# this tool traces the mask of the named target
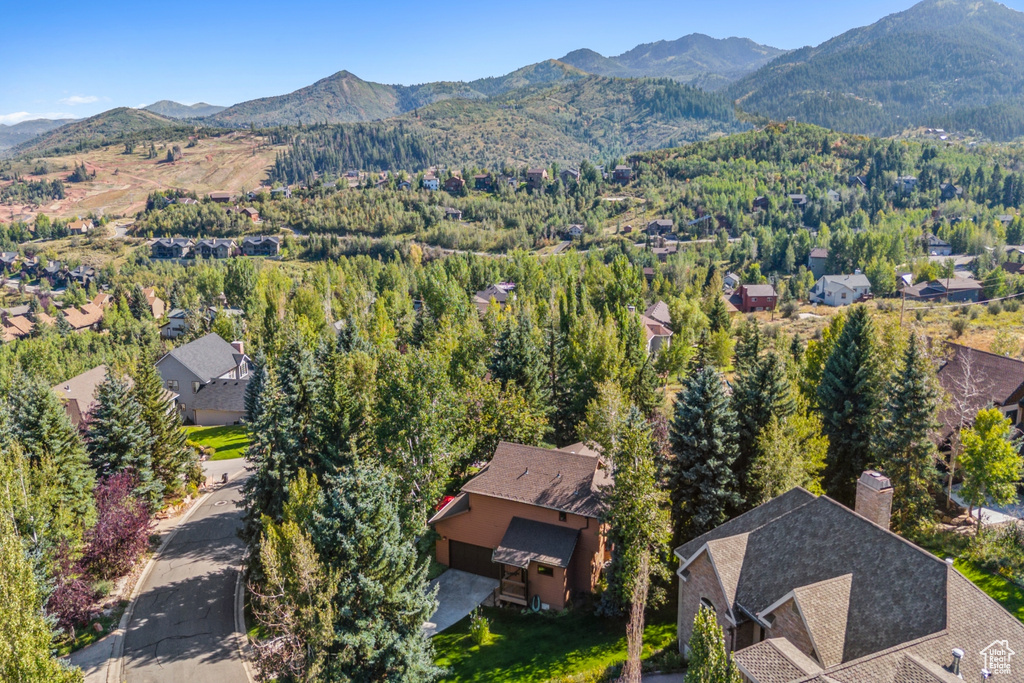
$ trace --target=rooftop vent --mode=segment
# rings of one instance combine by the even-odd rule
[[[964,656],[964,651],[959,648],[954,648],[952,651],[953,660],[951,672],[960,678],[962,678],[960,671],[961,662]]]

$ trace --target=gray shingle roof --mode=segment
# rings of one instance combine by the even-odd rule
[[[843,285],[851,289],[855,287],[866,287],[870,288],[870,281],[864,274],[847,274],[845,275],[825,275],[821,277],[826,283]]]
[[[227,342],[214,332],[176,348],[170,352],[164,357],[172,357],[186,367],[204,382],[208,382],[221,376],[230,371],[237,366],[235,358],[236,350]]]
[[[526,569],[531,561],[546,565],[567,568],[578,540],[579,530],[517,517],[513,517],[499,545],[494,552],[492,561]]]
[[[735,654],[735,660],[741,671],[759,683],[786,683],[806,675],[820,672],[823,669],[784,638],[770,638],[740,651]]]
[[[462,487],[464,492],[527,503],[596,519],[605,508],[602,488],[611,484],[611,476],[599,457],[504,442],[500,442],[490,463],[475,477]]]
[[[192,408],[198,410],[211,410],[235,412],[245,412],[245,404],[244,397],[248,382],[247,378],[239,380],[217,380],[201,386],[192,402]]]

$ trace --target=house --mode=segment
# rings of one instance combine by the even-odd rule
[[[476,292],[473,297],[473,302],[477,307],[481,314],[485,313],[492,299],[503,308],[510,297],[514,298],[515,283],[506,283],[493,284],[484,290]]]
[[[647,282],[652,283],[656,276],[656,269],[651,267],[643,267],[643,274]]]
[[[649,222],[647,228],[648,233],[653,236],[661,235],[672,232],[673,228],[673,221],[669,219],[656,219]]]
[[[223,238],[199,239],[195,245],[195,253],[198,257],[206,259],[213,258],[221,259],[233,256],[238,246],[234,240]]]
[[[1006,261],[1000,265],[1006,273],[1013,275],[1020,275],[1024,270],[1024,263],[1008,261]]]
[[[275,198],[290,198],[292,194],[290,187],[280,186],[279,187],[273,188],[270,193],[272,199]]]
[[[197,200],[189,197],[176,198],[175,203],[181,205],[198,205],[199,203]]]
[[[568,168],[559,172],[559,177],[563,185],[568,185],[572,182],[579,182],[581,175],[579,170],[575,168]]]
[[[103,318],[105,309],[111,305],[113,299],[109,295],[99,294],[91,301],[77,307],[69,307],[61,309],[60,313],[75,332],[88,329],[98,330]]]
[[[582,237],[585,231],[585,227],[580,224],[572,224],[567,227],[562,233],[572,239],[576,239]]]
[[[807,266],[816,279],[820,278],[825,274],[825,270],[828,257],[828,249],[820,247],[816,247],[811,249],[808,257]]]
[[[867,188],[866,176],[856,175],[849,177],[848,182],[849,187],[857,187],[865,189]]]
[[[1018,428],[1022,423],[1024,400],[1024,361],[948,342],[944,345],[948,358],[943,361],[936,373],[940,386],[951,399],[939,413],[939,421],[942,426],[939,440],[944,441],[961,428],[957,406],[962,406],[972,417],[967,423],[973,422],[973,416],[981,409],[990,405],[997,408]]]
[[[664,247],[655,247],[651,249],[652,254],[656,256],[660,262],[667,262],[669,256],[676,253],[678,250],[678,243],[674,243]]]
[[[526,178],[526,183],[528,188],[532,190],[542,190],[548,178],[547,170],[542,168],[531,168],[527,171]]]
[[[193,240],[186,238],[160,238],[152,242],[151,247],[151,258],[156,259],[166,259],[173,258],[177,259],[186,258],[190,256],[195,245]]]
[[[768,197],[764,196],[757,196],[752,203],[752,207],[754,211],[765,211],[769,209],[770,203]]]
[[[213,202],[220,203],[229,203],[232,201],[233,197],[232,193],[228,192],[220,191],[215,192],[211,192],[208,196]]]
[[[838,203],[841,201],[841,197],[840,193],[830,188],[826,193],[826,197],[828,201],[834,203]]]
[[[444,210],[445,219],[453,221],[462,221],[462,211],[456,208],[446,207]]]
[[[444,187],[445,191],[452,194],[461,193],[465,187],[465,181],[459,176],[454,175],[445,180]]]
[[[160,336],[165,339],[176,339],[184,334],[188,330],[187,313],[184,309],[176,308],[170,311],[167,315],[167,319],[164,324],[160,327]]]
[[[260,217],[258,212],[255,208],[251,207],[245,207],[240,210],[240,213],[245,216],[253,223],[260,223]]]
[[[243,238],[242,243],[242,253],[247,256],[277,256],[280,252],[280,238],[275,236],[248,236]]]
[[[66,284],[68,275],[68,270],[61,261],[54,261],[50,260],[44,268],[40,278],[46,279],[50,283],[51,287],[57,288]]]
[[[422,183],[423,190],[434,191],[438,190],[440,186],[439,179],[432,173],[428,173],[423,176]]]
[[[819,278],[809,293],[811,301],[835,307],[849,305],[871,297],[871,287],[869,279],[858,270],[853,275],[826,275]]]
[[[78,427],[91,416],[98,402],[96,398],[97,390],[106,379],[108,367],[104,365],[100,365],[94,368],[52,387],[52,389],[61,400],[68,415],[74,426]],[[169,405],[174,398],[173,393],[165,391],[165,398]],[[133,379],[129,376],[124,376],[129,388],[133,386]]]
[[[940,200],[945,201],[956,199],[962,197],[963,193],[963,189],[960,187],[951,183],[944,183],[940,185]]]
[[[953,277],[923,282],[904,289],[904,295],[907,300],[924,301],[977,302],[983,290],[982,284],[973,278],[963,277]]]
[[[729,272],[723,277],[723,288],[730,291],[734,290],[741,284],[741,277],[737,273]]]
[[[857,482],[855,512],[829,498],[796,488],[676,548],[678,585],[678,634],[680,651],[686,651],[695,614],[702,606],[714,611],[725,634],[725,644],[744,680],[750,683],[911,683],[949,683],[984,680],[985,649],[1006,640],[1017,649],[1024,640],[1024,625],[955,569],[951,560],[945,560],[888,531],[893,489],[888,477],[869,470]]]
[[[38,256],[24,257],[21,264],[21,271],[24,277],[31,279],[35,278],[39,275],[40,267],[40,260]]]
[[[248,378],[249,360],[240,341],[228,343],[215,333],[210,334],[176,348],[157,361],[156,366],[168,390],[178,395],[176,402],[179,410],[186,420],[195,420],[195,398],[202,387],[217,380],[240,380]],[[226,398],[230,392],[225,390],[220,396],[224,399],[223,410],[207,396],[202,403],[203,408],[208,414],[234,412],[228,409],[235,405]]]
[[[626,184],[631,181],[633,172],[631,167],[627,165],[618,165],[613,169],[612,178],[615,183]]]
[[[400,180],[397,186],[399,190],[410,190],[412,186],[411,182],[407,180]]]
[[[805,208],[808,202],[807,194],[794,193],[796,194],[787,194],[788,198],[793,205],[798,208]]]
[[[929,255],[938,256],[948,256],[952,254],[952,249],[951,244],[930,233],[925,239],[927,251]]]
[[[18,252],[0,252],[0,271],[13,272],[15,264],[16,264],[19,258]]]
[[[190,418],[193,424],[201,426],[214,426],[240,424],[246,418],[245,395],[249,379],[217,379],[199,387],[192,401]]]
[[[562,610],[576,594],[591,594],[598,585],[603,566],[610,559],[604,541],[605,529],[600,519],[606,507],[604,491],[613,484],[610,468],[600,455],[581,444],[556,450],[499,442],[491,461],[428,521],[440,536],[436,544],[436,559],[441,565],[498,580],[497,600],[504,603]]]
[[[671,322],[671,315],[668,305],[660,300],[646,309],[640,320],[644,323],[647,346],[647,350],[649,354],[658,352],[663,347],[667,348],[670,344],[673,333],[670,328]]]
[[[144,288],[142,291],[148,305],[154,318],[158,320],[162,318],[166,310],[166,305],[164,301],[157,296],[154,288]]]
[[[87,288],[96,278],[96,271],[94,268],[84,265],[79,265],[68,274],[68,278],[76,282],[84,288]]]
[[[740,304],[738,307],[740,311],[744,313],[774,310],[777,302],[777,294],[772,285],[764,284],[744,284],[739,287]]]
[[[907,193],[911,192],[916,188],[918,180],[915,176],[905,175],[895,179],[894,184],[894,189],[900,192]]]
[[[78,220],[69,223],[67,226],[68,231],[70,235],[84,235],[94,228],[93,220]]]
[[[23,306],[16,309],[0,309],[0,339],[6,343],[17,339],[21,339],[30,335],[34,327],[34,323],[28,316],[28,306]]]
[[[478,191],[491,191],[493,187],[492,177],[488,174],[478,174],[474,176],[474,189]]]

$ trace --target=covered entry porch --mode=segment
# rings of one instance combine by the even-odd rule
[[[501,566],[501,576],[498,594],[498,601],[523,606],[530,606],[536,596],[539,600],[542,608],[562,609],[567,605],[569,595],[568,574],[579,535],[579,530],[517,517],[513,517],[500,544],[494,551],[492,561]]]

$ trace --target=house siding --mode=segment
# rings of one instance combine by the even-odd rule
[[[795,599],[791,598],[771,612],[776,617],[771,627],[766,633],[766,637],[771,638],[781,637],[787,639],[799,650],[813,659],[817,660],[813,645],[802,616],[799,611]]]
[[[216,426],[240,424],[246,415],[243,411],[232,411],[210,410],[197,409],[193,411],[193,421],[195,425],[202,426]]]
[[[449,544],[451,540],[493,548],[498,547],[513,517],[517,517],[581,530],[568,572],[556,567],[556,577],[539,576],[537,585],[548,586],[562,572],[565,592],[593,591],[598,581],[604,560],[605,548],[601,527],[598,520],[567,513],[565,522],[559,521],[559,511],[528,504],[469,493],[469,512],[437,522],[434,527],[441,537],[436,544],[436,556],[439,564],[450,565]],[[532,562],[530,568],[531,592],[534,585],[532,579],[536,569]],[[554,606],[563,601],[550,601],[542,596],[542,600]],[[545,595],[551,595],[564,589],[560,587]]]
[[[680,651],[685,651],[692,633],[693,622],[701,604],[701,597],[711,601],[715,608],[718,622],[725,632],[727,646],[731,648],[733,639],[732,624],[722,615],[730,608],[707,552],[703,551],[687,568],[690,573],[688,580],[679,580],[679,591],[678,608],[679,620],[677,625]]]

